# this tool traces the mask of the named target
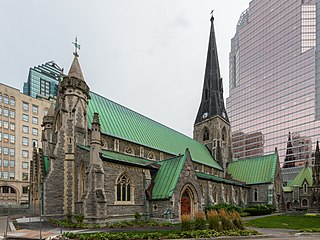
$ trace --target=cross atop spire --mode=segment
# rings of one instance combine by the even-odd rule
[[[211,23],[214,19],[213,14],[214,10],[215,9],[211,10],[210,14],[211,14],[210,22],[211,20]]]
[[[75,40],[76,41],[71,43],[74,45],[75,49],[74,55],[77,57],[79,56],[77,50],[79,49],[80,51],[80,44],[78,44],[77,38],[76,36]]]

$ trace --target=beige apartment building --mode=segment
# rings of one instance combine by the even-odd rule
[[[42,129],[41,125],[43,117],[47,112],[50,105],[50,101],[43,99],[39,99],[33,98],[22,93],[17,89],[11,87],[0,83],[0,204],[15,204],[19,205],[28,204],[28,189],[30,178],[30,162],[32,159],[32,153],[33,145],[41,147],[41,137]]]

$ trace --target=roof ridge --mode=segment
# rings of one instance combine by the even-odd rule
[[[233,163],[243,161],[249,161],[250,160],[259,158],[264,157],[268,157],[272,155],[276,155],[276,153],[271,153],[271,154],[260,156],[254,156],[244,159],[240,159],[234,160],[230,163]]]

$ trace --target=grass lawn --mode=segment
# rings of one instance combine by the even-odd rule
[[[316,228],[320,228],[320,216],[314,216],[294,215],[278,215],[274,216],[270,216],[247,221],[243,223],[245,226],[249,226],[263,228],[279,228],[296,229],[300,230],[303,229]]]

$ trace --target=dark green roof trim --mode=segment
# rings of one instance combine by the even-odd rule
[[[142,158],[129,155],[116,152],[112,151],[102,150],[101,155],[104,161],[105,160],[109,160],[124,164],[133,165],[144,167],[153,168],[159,168],[158,164],[155,161],[149,160]]]
[[[169,159],[158,162],[159,166],[160,164],[160,168],[158,171],[154,181],[154,185],[152,193],[152,199],[155,200],[161,200],[168,199],[173,196],[172,195],[175,189],[180,176],[180,174],[182,170],[186,160],[186,154],[170,159]]]
[[[127,165],[131,165],[136,166],[150,168],[159,168],[159,165],[154,161],[134,156],[121,153],[102,149],[100,153],[100,156],[103,160],[115,162]],[[88,151],[90,151],[90,147],[79,145],[77,145],[78,147]]]
[[[245,184],[238,182],[222,178],[214,175],[208,174],[201,172],[196,172],[197,177],[203,179],[211,180],[216,182],[225,183],[231,185],[241,186],[245,186]]]
[[[90,92],[91,99],[89,100],[88,109],[88,124],[90,129],[94,111],[95,112],[99,113],[101,128],[101,133],[111,136],[164,152],[169,154],[176,155],[183,154],[188,147],[194,161],[222,171],[221,167],[214,159],[207,148],[202,144],[174,130],[159,123],[144,116],[125,107],[110,100],[95,93]]]
[[[273,153],[273,154],[262,156],[255,157],[243,160],[240,160],[229,163],[227,167],[227,173],[231,175],[233,179],[246,183],[248,185],[262,184],[269,183],[273,183],[274,181],[278,159],[278,153]]]
[[[44,172],[46,176],[49,172],[50,168],[50,160],[48,156],[46,155],[44,155],[43,158],[44,168]]]
[[[283,187],[283,191],[286,192],[292,192],[293,190],[293,188],[288,186],[284,186],[286,187]]]

